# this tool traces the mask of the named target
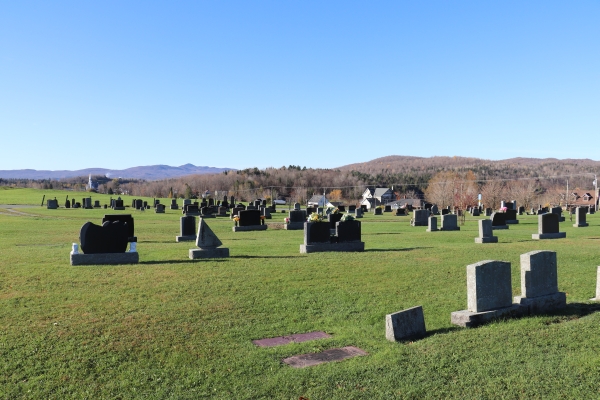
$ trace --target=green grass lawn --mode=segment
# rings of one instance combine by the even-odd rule
[[[1,397],[6,399],[31,398],[174,398],[271,399],[460,398],[597,398],[600,368],[600,307],[587,299],[595,296],[596,268],[599,264],[600,216],[588,216],[589,228],[573,228],[569,218],[560,226],[567,239],[532,241],[531,234],[537,232],[537,216],[524,216],[507,231],[496,231],[498,244],[475,244],[477,218],[469,218],[459,232],[425,232],[426,227],[410,227],[408,217],[366,215],[361,221],[365,252],[299,254],[303,231],[274,230],[232,233],[230,219],[208,219],[209,226],[230,250],[231,258],[219,260],[190,260],[187,254],[193,243],[175,243],[181,212],[167,209],[165,215],[147,211],[22,208],[17,216],[0,208],[0,315]],[[534,250],[557,251],[559,290],[567,292],[568,308],[557,314],[495,322],[473,330],[450,325],[450,312],[466,308],[466,265],[487,259],[511,261],[514,296],[520,294],[520,254]],[[69,266],[69,252],[86,220],[99,223],[104,213],[130,213],[134,216],[140,264],[132,266]],[[385,340],[385,314],[422,304],[429,336],[419,341],[393,343]],[[370,355],[302,369],[292,369],[280,360],[293,355],[355,345]],[[268,348],[256,348],[251,340],[316,330],[328,332],[333,338]],[[0,190],[0,204],[40,204],[42,196],[64,200],[65,192],[18,189]],[[270,222],[281,222],[285,214],[277,213]],[[128,206],[132,196],[123,197]],[[85,194],[72,193],[78,200]]]

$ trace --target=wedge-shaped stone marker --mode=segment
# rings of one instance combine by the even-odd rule
[[[386,315],[386,338],[391,341],[396,341],[421,338],[425,336],[426,332],[424,317],[422,306],[417,306],[391,314]]]
[[[283,360],[283,362],[295,368],[301,368],[334,361],[340,361],[349,358],[368,355],[368,353],[354,346],[347,346],[347,347],[332,349],[319,353],[311,353],[293,356]]]
[[[196,244],[200,249],[189,249],[189,256],[191,259],[204,258],[224,258],[229,257],[229,248],[218,248],[223,244],[206,223],[202,217],[199,217],[199,223]]]
[[[256,345],[260,347],[270,347],[283,345],[288,344],[293,342],[298,343],[313,340],[326,338],[330,338],[332,336],[322,331],[316,331],[312,332],[300,334],[296,334],[285,336],[255,340],[251,341]]]

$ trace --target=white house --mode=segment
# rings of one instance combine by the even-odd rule
[[[326,207],[329,202],[325,195],[313,195],[308,201],[308,206],[311,207]]]
[[[363,193],[362,198],[361,205],[366,205],[368,209],[380,205],[386,204],[396,199],[392,190],[388,188],[374,188],[376,189],[367,188]]]

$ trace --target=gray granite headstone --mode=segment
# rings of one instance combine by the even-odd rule
[[[428,219],[428,227],[426,230],[426,232],[431,232],[438,231],[437,224],[437,217],[433,216],[429,216]]]
[[[441,230],[444,231],[451,231],[460,230],[460,227],[458,227],[457,220],[457,215],[453,214],[446,214],[448,215],[443,215],[441,218]]]
[[[572,226],[575,227],[586,227],[589,225],[586,221],[586,215],[588,210],[587,207],[577,207],[576,210],[576,223]]]
[[[510,307],[512,303],[511,266],[509,262],[487,260],[472,264],[467,266],[467,307],[468,311],[477,313],[505,307]]]
[[[424,317],[422,306],[418,306],[407,309],[391,314],[386,315],[385,319],[386,323],[386,339],[392,341],[396,341],[421,338],[425,336],[426,332]]]
[[[492,221],[488,219],[478,220],[479,230],[479,237],[475,238],[475,243],[498,243],[498,238],[494,236],[493,237]]]

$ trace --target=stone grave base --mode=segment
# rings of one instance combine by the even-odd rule
[[[200,214],[185,214],[188,215],[197,215],[202,218],[206,219],[207,218],[214,218],[217,216],[214,214],[208,214],[204,215]]]
[[[475,238],[475,243],[498,243],[498,237],[493,236],[491,237],[479,237]]]
[[[454,227],[452,228],[440,228],[441,231],[460,231],[460,227]]]
[[[573,223],[573,227],[586,227],[590,225],[587,223],[582,223],[576,224],[578,223],[574,224]]]
[[[451,313],[451,323],[463,327],[474,327],[488,322],[494,319],[503,318],[516,317],[522,315],[523,310],[520,304],[514,304],[508,307],[482,312],[471,312],[467,310],[456,311]]]
[[[532,239],[537,240],[545,239],[549,239],[566,238],[566,232],[559,232],[557,233],[537,234],[532,234]]]
[[[562,309],[566,307],[566,294],[563,292],[558,292],[553,294],[530,298],[518,296],[514,297],[514,302],[524,307],[524,312],[531,314],[541,314],[554,311],[558,309]]]
[[[235,226],[232,228],[233,232],[248,231],[254,231],[267,230],[267,225],[252,225],[248,226]]]
[[[501,225],[503,226],[497,225],[499,226],[492,226],[492,230],[499,230],[504,229],[508,229],[510,228],[506,225]]]
[[[411,226],[428,226],[428,223],[426,222],[411,222]]]
[[[189,259],[212,258],[225,258],[229,257],[229,248],[219,248],[215,248],[195,249],[189,249]]]
[[[304,222],[293,222],[295,223],[291,223],[285,224],[285,229],[288,230],[303,230],[304,228]]]
[[[200,212],[191,212],[189,213],[182,213],[186,216],[200,216]]]
[[[165,211],[163,210],[159,210],[155,209],[155,213],[165,213]]]
[[[435,228],[437,229],[431,229],[427,228],[426,231],[427,232],[439,231],[439,229]]]
[[[171,204],[170,209],[173,210],[177,210],[180,208],[177,206],[172,206]]]
[[[195,236],[197,235],[188,235],[184,236],[176,236],[176,242],[191,241],[195,241],[197,237]]]
[[[364,251],[364,242],[346,242],[342,243],[321,243],[305,245],[300,245],[300,253],[302,254],[320,252],[360,252]]]
[[[519,220],[506,220],[505,222],[507,225],[512,224],[519,224]]]
[[[230,214],[214,214],[215,217],[230,217]],[[204,216],[203,217],[204,219]]]
[[[125,207],[113,207],[113,210],[125,210]]]
[[[107,253],[85,254],[70,254],[70,264],[74,266],[79,265],[106,265],[129,264],[137,264],[139,261],[139,252],[126,252],[122,253]]]

